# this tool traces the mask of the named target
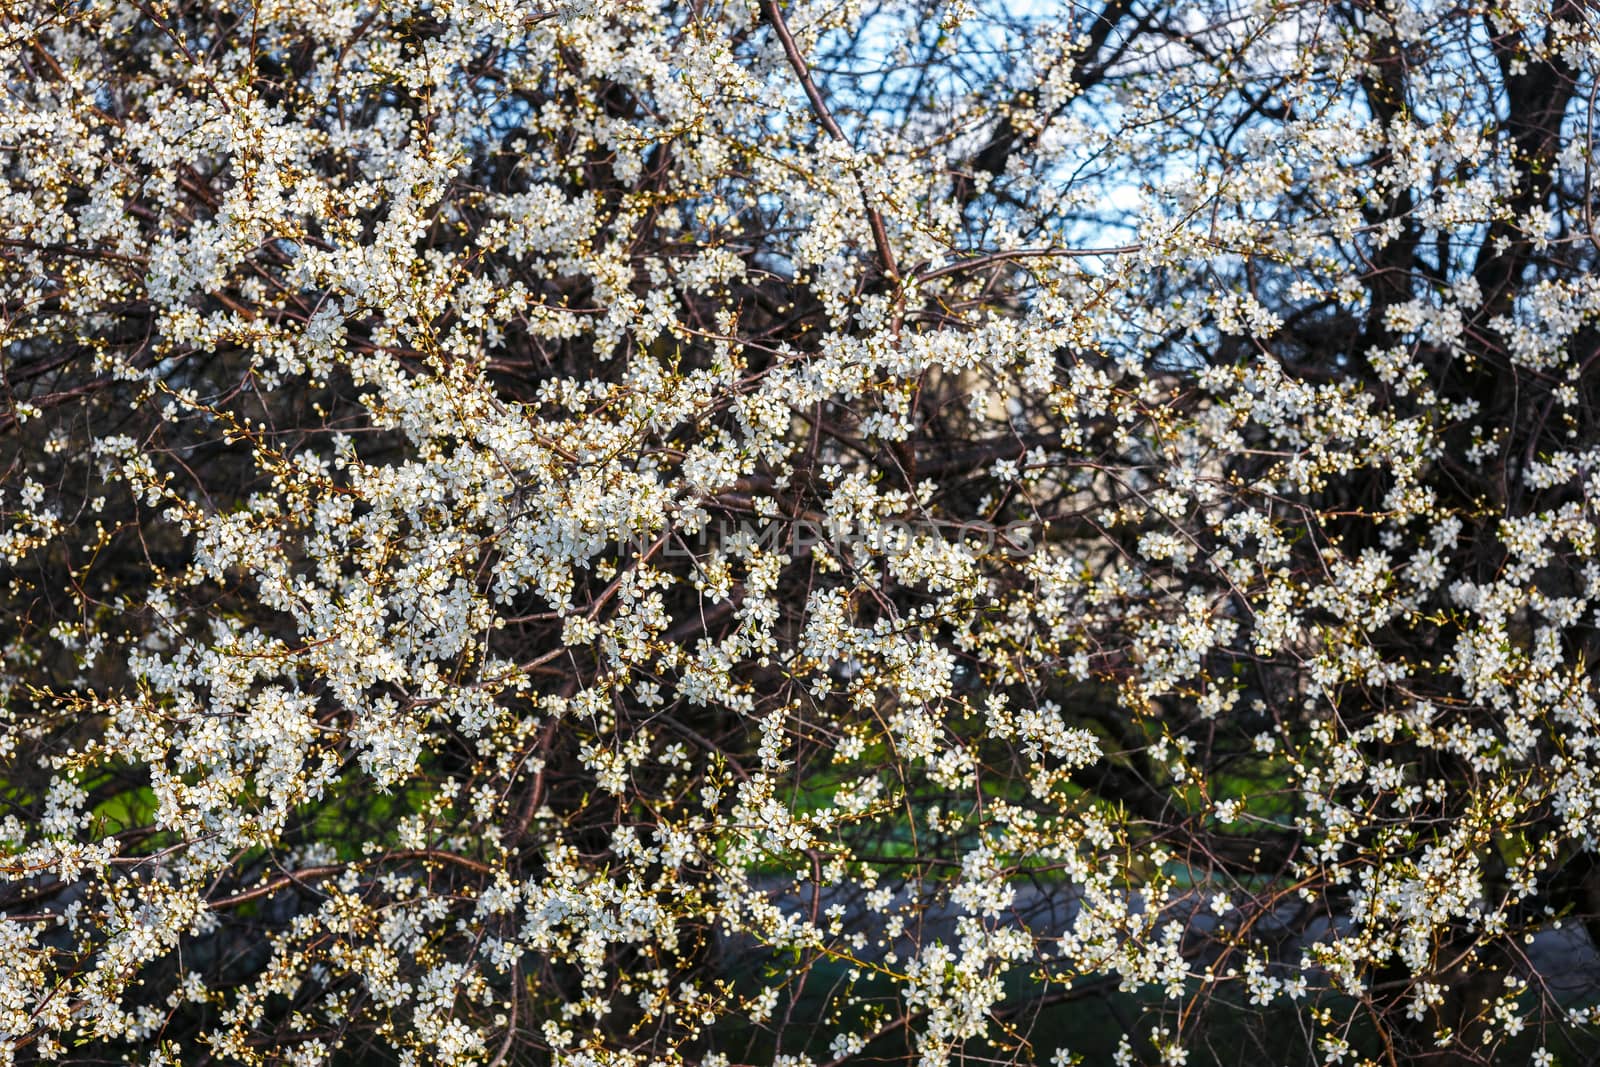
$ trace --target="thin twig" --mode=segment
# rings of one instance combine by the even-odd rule
[[[1079,249],[1049,248],[1000,251],[962,260],[933,270],[917,272],[915,276],[919,281],[927,281],[994,264],[1028,258],[1085,258],[1133,254],[1142,250],[1142,243],[1111,247]]]

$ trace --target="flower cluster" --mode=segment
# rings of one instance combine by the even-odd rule
[[[1591,1058],[1599,981],[1572,982],[1556,948],[1600,966],[1600,536],[1600,293],[1593,140],[1600,28],[1577,0],[1519,0],[1487,11],[1424,0],[1237,4],[727,3],[288,0],[244,5],[23,1],[7,14],[0,120],[0,1061],[644,1066],[984,1060],[1200,1064],[1251,1041],[1263,1061],[1401,1063],[1429,1055]]]

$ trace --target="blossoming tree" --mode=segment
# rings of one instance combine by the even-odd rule
[[[639,2],[18,0],[0,23],[0,798],[0,1059],[78,1062],[672,1065],[1011,1062],[1581,1062],[1600,992],[1542,965],[1530,942],[1600,930],[1600,718],[1590,660],[1600,656],[1600,319],[1593,146],[1600,24],[1577,0],[1487,5],[1339,0],[864,5],[813,0]]]

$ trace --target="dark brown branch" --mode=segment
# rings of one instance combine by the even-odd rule
[[[813,110],[823,127],[833,138],[848,146],[849,140],[836,121],[811,76],[805,59],[789,30],[776,0],[763,0],[762,11],[782,45],[786,56],[804,90]],[[863,186],[861,192],[862,202],[870,224],[876,251],[885,273],[892,283],[899,283],[900,275],[881,212],[876,207]]]

